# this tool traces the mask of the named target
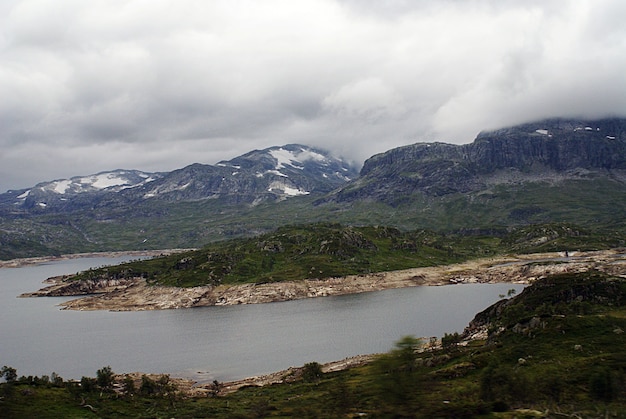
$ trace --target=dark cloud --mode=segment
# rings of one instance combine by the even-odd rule
[[[471,142],[478,131],[543,117],[626,115],[626,28],[620,20],[626,13],[626,4],[619,0],[549,0],[545,1],[481,0],[369,1],[337,0],[210,2],[161,0],[147,3],[137,0],[86,2],[79,0],[6,0],[0,9],[0,190],[27,187],[39,181],[117,168],[171,170],[194,162],[213,163],[261,147],[297,142],[323,147],[358,161],[390,148],[418,141]]]

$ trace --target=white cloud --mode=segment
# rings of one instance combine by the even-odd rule
[[[626,12],[626,4],[619,0],[532,0],[528,1],[496,0],[357,1],[351,0],[188,1],[158,0],[6,0],[0,8],[0,189],[27,187],[39,181],[121,167],[149,170],[168,170],[195,162],[211,163],[238,155],[251,149],[296,142],[325,147],[359,161],[389,148],[427,139],[461,143],[470,142],[479,131],[538,118],[577,115],[594,117],[609,114],[626,115],[626,28],[621,21]]]

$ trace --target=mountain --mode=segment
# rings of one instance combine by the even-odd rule
[[[254,205],[267,201],[279,201],[295,196],[326,193],[342,185],[357,176],[356,167],[343,160],[332,157],[326,152],[302,145],[291,144],[283,146],[252,151],[228,161],[221,161],[214,166],[195,164],[173,172],[132,192],[133,195],[148,199],[160,199],[170,201],[189,201],[207,199],[220,199],[225,202],[250,204]]]
[[[511,228],[550,224],[600,228],[605,233],[626,230],[626,119],[613,118],[597,120],[550,119],[482,133],[471,144],[419,143],[397,148],[374,156],[367,160],[358,174],[354,166],[323,151],[295,144],[258,150],[213,165],[195,164],[167,173],[119,171],[40,184],[27,190],[13,191],[0,195],[0,258],[7,258],[71,252],[199,247],[217,240],[262,234],[284,225],[330,222],[356,226],[381,225],[408,230],[423,229],[470,234],[502,234]]]
[[[8,192],[0,195],[0,211],[7,213],[41,213],[66,212],[80,209],[121,208],[149,201],[179,202],[218,199],[225,203],[252,204],[268,201],[280,201],[294,196],[325,193],[337,188],[357,175],[356,168],[344,160],[332,157],[327,152],[301,145],[291,144],[253,151],[228,161],[223,161],[215,165],[194,164],[168,173],[149,173],[133,170],[119,170],[40,183],[29,189]]]
[[[427,197],[441,197],[454,194],[487,193],[496,185],[517,185],[531,182],[545,182],[554,184],[568,180],[606,178],[621,182],[626,178],[626,120],[612,119],[589,121],[554,119],[493,131],[480,133],[473,143],[462,145],[439,143],[420,143],[394,149],[374,156],[366,161],[357,180],[341,188],[328,199],[338,202],[347,202],[359,200],[379,201],[392,205],[397,205],[416,195]]]
[[[69,179],[62,179],[40,183],[31,188],[17,191],[10,191],[0,195],[0,207],[7,211],[23,210],[21,211],[44,210],[67,211],[79,206],[87,204],[104,196],[113,193],[119,193],[124,190],[140,187],[162,177],[163,173],[149,173],[136,170],[114,170],[86,176],[76,176]]]
[[[119,170],[40,183],[31,188],[0,194],[0,259],[67,253],[115,250],[158,249],[177,247],[197,247],[213,241],[231,237],[252,235],[272,230],[280,225],[299,220],[294,207],[332,191],[358,175],[356,167],[348,161],[331,156],[328,152],[301,145],[290,144],[250,152],[236,158],[213,165],[195,164],[167,173],[149,173],[132,170]]]

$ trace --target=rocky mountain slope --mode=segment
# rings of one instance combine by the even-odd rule
[[[133,192],[145,199],[159,199],[171,201],[185,201],[217,198],[232,203],[257,204],[264,201],[279,201],[290,197],[328,192],[357,176],[356,168],[343,160],[331,157],[328,153],[305,146],[292,144],[284,146],[253,151],[228,161],[223,161],[214,166],[195,164],[173,172]]]
[[[357,180],[341,188],[328,199],[337,202],[349,202],[361,200],[378,201],[393,205],[398,205],[417,195],[427,198],[442,197],[453,194],[490,193],[493,187],[499,185],[518,185],[529,182],[541,182],[554,183],[566,180],[586,180],[600,177],[622,182],[626,177],[626,119],[607,119],[592,121],[553,119],[479,134],[474,143],[462,145],[438,143],[420,143],[398,148],[375,156],[366,161]]]
[[[164,176],[164,173],[149,173],[136,170],[114,170],[86,176],[76,176],[69,179],[60,179],[52,181],[42,182],[29,189],[12,190],[0,195],[0,211],[7,213],[23,213],[41,211],[70,211],[79,207],[92,205],[105,197],[114,193],[118,194],[125,190],[140,187]]]
[[[167,173],[145,173],[133,171],[119,171],[40,184],[27,190],[11,191],[0,195],[0,259],[78,252],[199,247],[216,240],[261,234],[285,225],[318,222],[336,222],[348,225],[385,225],[407,230],[426,228],[441,231],[467,231],[471,233],[502,231],[514,226],[566,223],[604,228],[608,232],[626,230],[626,119],[613,118],[597,120],[552,119],[481,133],[472,144],[419,143],[391,150],[367,159],[359,175],[354,166],[322,151],[299,145],[289,145],[259,150],[213,165],[196,164]]]
[[[9,192],[0,195],[0,211],[5,213],[66,212],[82,208],[125,207],[147,200],[174,201],[195,201],[209,199],[217,199],[231,203],[257,204],[264,201],[276,201],[295,196],[328,192],[357,176],[356,168],[346,161],[330,156],[327,152],[300,145],[291,144],[281,147],[273,147],[262,150],[256,150],[228,161],[223,161],[215,165],[195,164],[167,173],[147,173],[134,170],[120,170],[41,183],[29,189]]]

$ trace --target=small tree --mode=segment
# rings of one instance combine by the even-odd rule
[[[320,364],[316,362],[311,362],[304,365],[302,375],[304,381],[310,382],[319,381],[323,374],[322,369]]]
[[[58,387],[62,387],[64,383],[64,379],[55,372],[52,372],[50,378],[51,381],[54,386]]]
[[[445,333],[443,337],[442,338],[442,347],[448,349],[452,347],[457,345],[461,340],[461,336],[456,332],[452,334]]]
[[[140,394],[145,396],[149,396],[154,395],[156,394],[158,390],[158,386],[156,382],[146,375],[142,375],[141,379],[141,383],[139,391]]]
[[[136,387],[134,381],[130,376],[126,375],[124,378],[123,383],[123,388],[124,394],[128,396],[132,395],[136,393]]]
[[[82,376],[80,383],[81,390],[88,393],[93,392],[97,389],[97,380],[91,377]]]
[[[408,415],[417,408],[420,402],[419,392],[421,385],[421,378],[417,371],[416,352],[422,341],[412,336],[406,336],[396,343],[396,348],[388,354],[383,355],[375,362],[374,367],[378,370],[377,381],[375,385],[381,405],[392,410],[389,411],[403,415]]]
[[[0,394],[4,397],[9,397],[13,395],[14,389],[14,384],[17,379],[17,373],[16,369],[8,366],[3,366],[0,372],[0,380],[2,377],[6,381],[6,385],[2,386],[2,391]]]
[[[330,393],[330,404],[333,409],[333,412],[338,414],[338,416],[343,417],[348,413],[353,403],[353,396],[349,386],[344,375],[341,375],[337,377]]]
[[[396,348],[392,353],[399,362],[399,368],[404,369],[408,371],[413,371],[416,357],[416,353],[417,349],[421,346],[422,341],[419,339],[412,336],[406,336],[401,339],[395,344]]]
[[[7,383],[12,383],[16,381],[17,379],[17,372],[15,368],[9,367],[4,365],[0,371],[0,378],[4,378]]]
[[[211,395],[215,397],[216,396],[219,394],[223,385],[219,381],[215,379],[212,383],[211,386]]]
[[[113,385],[114,378],[114,374],[110,366],[107,366],[97,370],[97,376],[96,380],[99,387],[104,390],[111,390]]]

